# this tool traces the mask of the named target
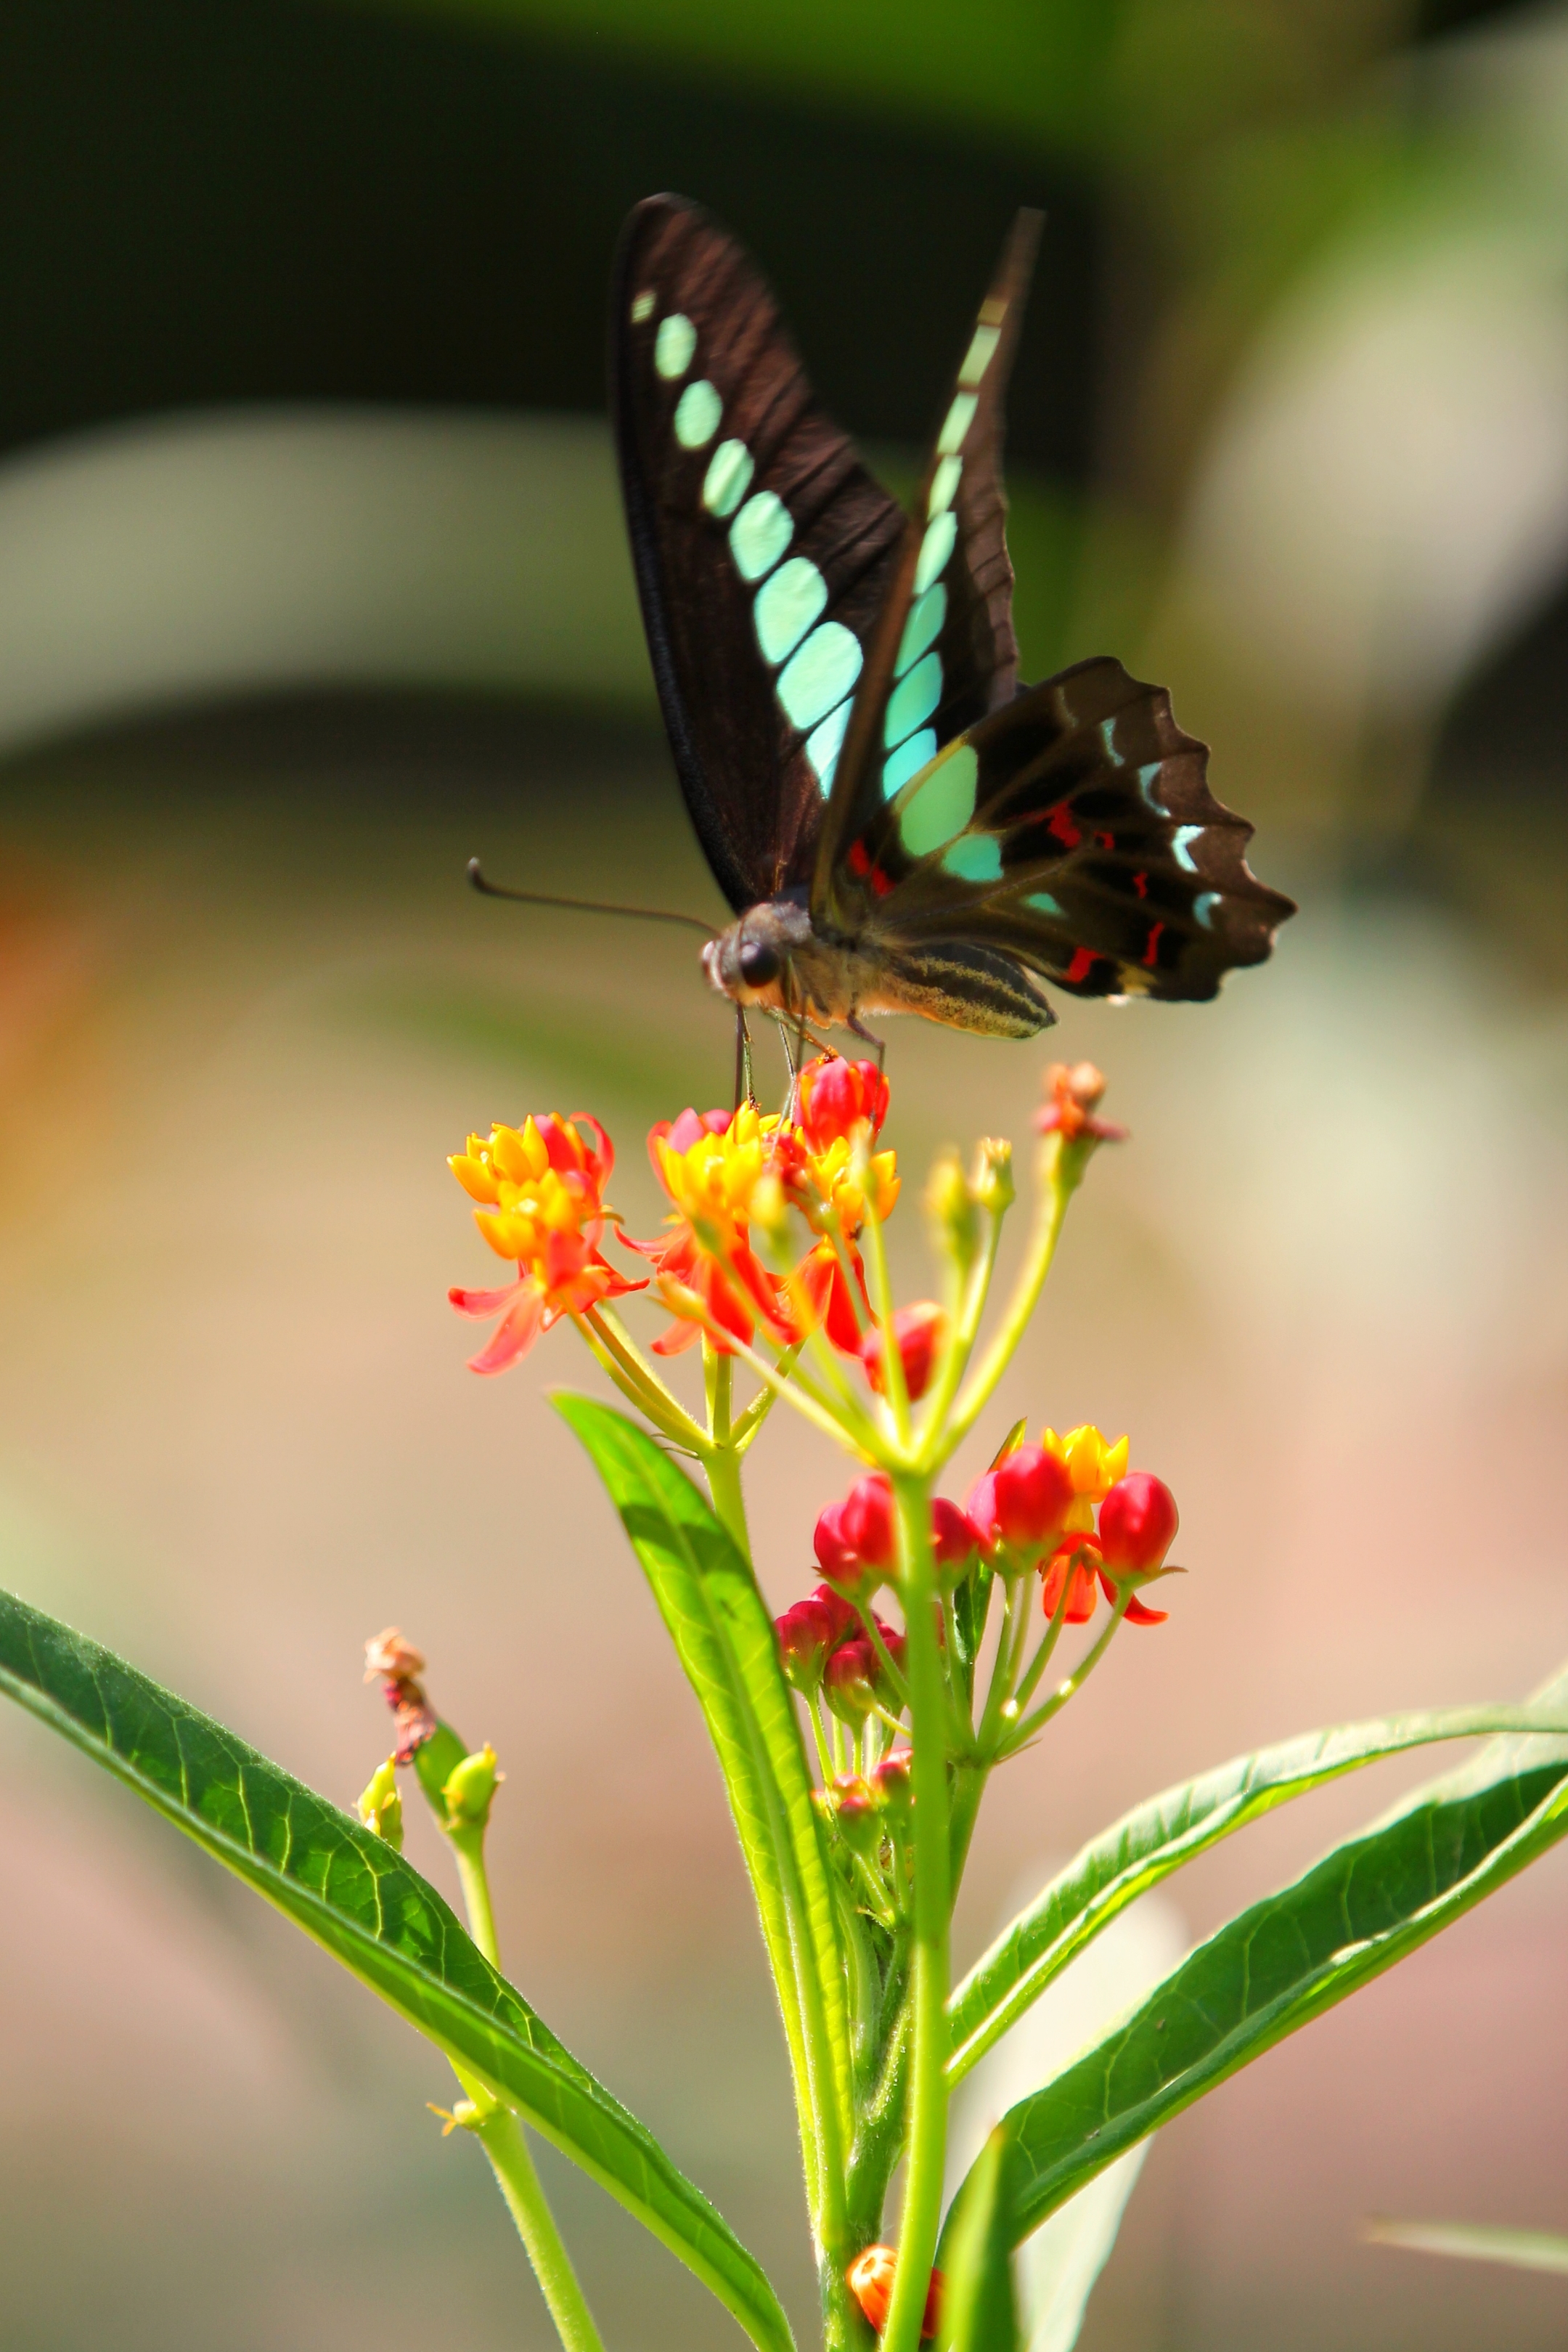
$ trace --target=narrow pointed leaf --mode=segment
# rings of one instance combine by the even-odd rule
[[[1082,1850],[992,1945],[951,1996],[950,2082],[960,2081],[1082,1948],[1136,1897],[1226,1838],[1272,1810],[1354,1770],[1416,1746],[1466,1737],[1564,1727],[1564,1707],[1546,1708],[1538,1701],[1529,1707],[1479,1706],[1393,1717],[1313,1732],[1227,1763],[1140,1804]]]
[[[842,2168],[852,2135],[852,2081],[843,1959],[825,1844],[793,1698],[779,1664],[772,1620],[750,1567],[694,1486],[654,1443],[621,1414],[591,1399],[565,1394],[554,1402],[589,1450],[622,1518],[707,1723],[752,1884],[784,2020],[806,2139],[809,2197],[817,2224],[841,2195]]]
[[[275,1906],[617,2199],[707,2284],[763,2352],[792,2352],[789,2323],[765,2274],[702,2193],[680,2173],[654,2139],[561,2044],[517,1992],[484,1959],[440,1895],[384,1842],[224,1728],[101,1647],[9,1595],[0,1594],[0,1689],[87,1754]]]
[[[956,2230],[946,2269],[938,2335],[939,2352],[1019,2352],[1019,2321],[1011,2258],[1015,2234],[1008,2188],[1008,2142],[998,2130],[991,2135],[968,2177],[972,2184],[960,2227]]]
[[[1366,2225],[1363,2235],[1370,2242],[1410,2251],[1491,2263],[1541,2272],[1568,2274],[1568,2236],[1521,2229],[1458,2223],[1415,2222],[1376,2219]]]
[[[1449,1925],[1568,1833],[1568,1738],[1538,1737],[1498,1740],[1469,1767],[1417,1792],[1369,1831],[1345,1843],[1298,1881],[1239,1915],[1196,1951],[1100,2043],[1003,2118],[1019,2236],[1033,2229],[1122,2151]],[[1560,1710],[1567,1692],[1562,1681],[1535,1702],[1537,1715]],[[967,2180],[948,2221],[955,2228],[969,2187]]]

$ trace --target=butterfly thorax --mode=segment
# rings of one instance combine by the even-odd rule
[[[852,941],[826,936],[815,929],[802,893],[786,895],[758,904],[705,947],[702,961],[711,986],[741,1006],[762,1008],[822,1024],[847,1021],[871,992],[877,963]]]

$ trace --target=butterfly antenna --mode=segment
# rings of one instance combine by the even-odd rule
[[[479,858],[469,859],[466,872],[471,887],[482,894],[517,902],[609,916],[663,921],[695,929],[708,938],[716,937],[715,927],[706,920],[674,911],[615,903],[589,901],[578,898],[521,890],[494,884],[485,876]]]

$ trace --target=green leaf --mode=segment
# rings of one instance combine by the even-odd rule
[[[1375,2220],[1366,2223],[1363,2235],[1370,2242],[1423,2252],[1494,2263],[1540,2272],[1568,2273],[1568,2236],[1502,2227]]]
[[[1198,1949],[1095,2048],[1003,2117],[1009,2184],[1020,2236],[1030,2231],[1127,2147],[1462,1916],[1568,1832],[1568,1739],[1535,1737],[1498,1740],[1472,1765],[1416,1794],[1361,1836],[1346,1842],[1294,1884],[1240,1914]],[[1565,1675],[1537,1701],[1531,1714],[1560,1716],[1568,1684]],[[948,2221],[962,2212],[967,2181]]]
[[[1008,1927],[951,1996],[950,2082],[960,2081],[1093,1937],[1137,1896],[1227,1837],[1275,1808],[1360,1768],[1416,1746],[1470,1736],[1562,1727],[1563,1709],[1543,1710],[1539,1702],[1528,1708],[1484,1706],[1407,1715],[1315,1732],[1233,1760],[1165,1792],[1133,1810],[1082,1852]]]
[[[946,2273],[938,2336],[942,2352],[1018,2352],[1019,2326],[1011,2254],[1016,2234],[1007,2192],[1007,2138],[999,2129],[992,2133],[968,2177],[974,2185],[954,2240]]]
[[[772,1620],[749,1566],[692,1484],[653,1441],[620,1413],[592,1400],[568,1393],[554,1402],[591,1453],[627,1531],[708,1726],[755,1893],[795,2074],[813,2220],[831,2245],[853,2126],[844,1964],[826,1850],[793,1699],[779,1665]]]
[[[98,1762],[275,1906],[617,2199],[706,2283],[763,2352],[792,2352],[789,2326],[765,2273],[700,2191],[680,2173],[654,2139],[565,2049],[517,1992],[484,1960],[441,1895],[385,1843],[224,1728],[101,1647],[9,1595],[0,1593],[0,1689]]]

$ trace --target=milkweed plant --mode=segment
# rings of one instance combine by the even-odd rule
[[[542,1112],[472,1137],[449,1163],[508,1280],[450,1294],[459,1311],[491,1324],[472,1369],[501,1374],[568,1322],[631,1410],[578,1394],[555,1399],[602,1478],[707,1727],[754,1895],[792,2074],[804,2186],[827,2350],[1059,2352],[1075,2335],[1088,2285],[1043,2322],[1019,2294],[1014,2253],[1033,2231],[1163,2123],[1461,1916],[1568,1831],[1568,1672],[1521,1706],[1480,1706],[1325,1728],[1225,1763],[1136,1807],[1082,1849],[955,1982],[950,1924],[980,1807],[996,1771],[1039,1772],[1056,1717],[1082,1696],[1120,1638],[1172,1640],[1178,1510],[1171,1487],[1095,1426],[986,1428],[995,1394],[1039,1306],[1071,1200],[1100,1148],[1124,1139],[1100,1113],[1104,1081],[1089,1064],[1049,1070],[1027,1184],[1030,1233],[1009,1292],[995,1297],[998,1245],[1019,1185],[1009,1143],[938,1158],[923,1193],[936,1295],[895,1303],[883,1244],[904,1182],[884,1135],[890,1092],[876,1065],[824,1055],[802,1068],[782,1113],[683,1110],[647,1139],[668,1214],[657,1235],[632,1238],[609,1200],[615,1154],[596,1118]],[[13,1598],[0,1599],[0,1685],[290,1916],[447,2056],[456,2083],[441,2127],[476,2139],[491,2165],[567,2352],[601,2352],[602,2340],[534,2168],[529,2131],[580,2165],[694,2272],[762,2352],[796,2342],[763,2268],[648,2130],[567,2050],[502,1971],[486,1865],[486,1830],[504,1777],[492,1747],[471,1748],[430,1701],[424,1658],[396,1626],[367,1643],[367,1669],[393,1709],[393,1745],[349,1812],[108,1652]],[[1001,2116],[945,2210],[949,2102],[970,2071],[1138,1895],[1275,1807],[1399,1750],[1482,1734],[1480,1752],[1218,1929],[1092,2045]],[[786,1443],[795,1416],[834,1443],[845,1468],[817,1517],[809,1588],[774,1619],[753,1569],[744,1468],[755,1444]],[[402,1856],[403,1792],[418,1789],[450,1843],[467,1925]],[[956,1451],[979,1432],[990,1465],[962,1496],[942,1489]],[[703,1410],[684,1403],[664,1368],[700,1351]],[[628,1321],[632,1298],[664,1319],[645,1346]],[[1039,1402],[1065,1425],[1071,1398]]]

